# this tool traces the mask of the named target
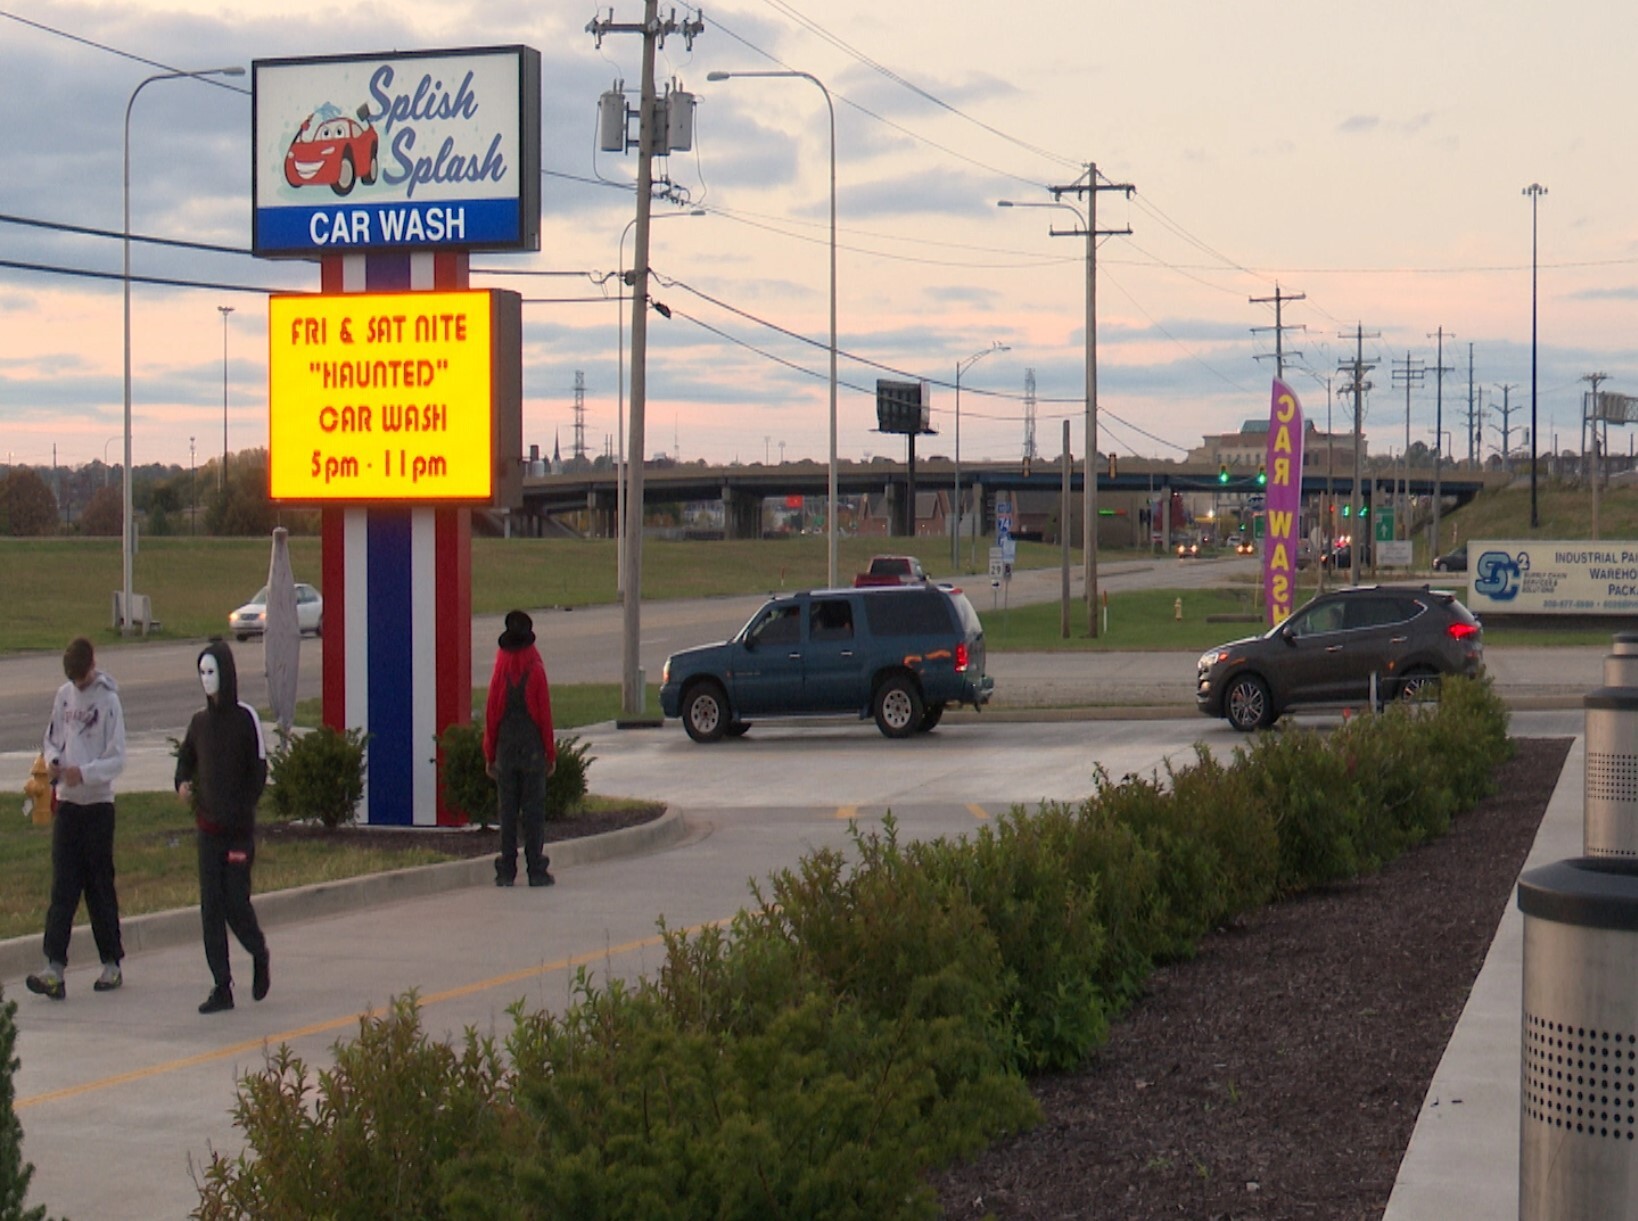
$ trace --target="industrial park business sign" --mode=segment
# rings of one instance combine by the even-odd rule
[[[1638,540],[1589,541],[1503,540],[1494,541],[1474,539],[1468,542],[1470,587],[1469,608],[1477,614],[1626,615],[1638,614]]]
[[[254,61],[253,66],[253,253],[260,257],[292,257],[388,250],[538,250],[541,175],[539,53],[529,47],[512,47]]]
[[[521,482],[520,296],[512,292],[478,291],[274,296],[269,299],[269,494],[276,501],[377,503],[450,502],[476,505],[514,502],[512,484]]]

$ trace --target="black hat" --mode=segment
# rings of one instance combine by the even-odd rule
[[[532,620],[528,614],[520,610],[513,610],[506,614],[504,631],[498,639],[498,644],[501,649],[511,651],[521,650],[534,644],[536,638],[532,629]]]

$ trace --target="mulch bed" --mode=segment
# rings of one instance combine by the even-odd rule
[[[1158,970],[1141,1002],[1113,1028],[1109,1042],[1082,1070],[1033,1082],[1044,1122],[933,1178],[947,1217],[1268,1220],[1381,1217],[1430,1081],[1512,893],[1571,744],[1567,739],[1519,739],[1514,757],[1498,770],[1496,794],[1457,821],[1449,834],[1400,858],[1375,876],[1271,906],[1205,938],[1195,959]]]
[[[265,842],[311,840],[388,850],[426,849],[461,858],[492,856],[499,852],[499,829],[344,826],[331,829],[312,822],[271,822],[258,825],[257,837]],[[653,821],[665,813],[664,805],[645,805],[571,814],[545,822],[545,839],[547,843],[591,836]]]

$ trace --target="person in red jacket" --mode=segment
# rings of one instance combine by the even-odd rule
[[[500,637],[485,708],[483,748],[487,773],[496,782],[501,844],[496,863],[496,886],[513,886],[517,872],[518,835],[520,819],[529,886],[550,886],[555,880],[548,869],[550,859],[543,851],[547,778],[555,771],[556,755],[548,681],[529,616],[519,609],[506,614],[504,631]]]

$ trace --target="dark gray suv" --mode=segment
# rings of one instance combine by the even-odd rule
[[[660,697],[664,715],[681,719],[690,737],[701,743],[744,734],[754,719],[835,714],[874,718],[884,736],[903,737],[933,729],[950,703],[982,706],[993,692],[993,679],[986,675],[984,635],[977,613],[959,589],[929,583],[898,587],[820,590],[777,597],[765,604],[730,641],[675,653],[665,661]]]
[[[1482,626],[1453,593],[1422,586],[1364,586],[1343,588],[1320,595],[1266,633],[1213,648],[1200,657],[1197,668],[1197,707],[1204,715],[1226,718],[1236,729],[1247,731],[1269,725],[1289,707],[1349,703],[1369,699],[1374,674],[1378,698],[1410,697],[1445,673],[1475,676],[1483,672]]]

